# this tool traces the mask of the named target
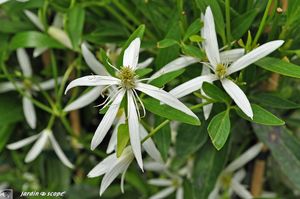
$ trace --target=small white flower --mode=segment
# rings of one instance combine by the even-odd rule
[[[36,120],[37,122],[35,109],[32,103],[28,97],[29,97],[31,97],[33,93],[33,91],[48,90],[54,88],[55,84],[55,80],[53,79],[48,80],[37,85],[32,85],[30,80],[32,77],[32,69],[29,58],[26,52],[23,48],[19,48],[18,50],[17,48],[17,58],[25,79],[23,82],[16,82],[16,86],[19,88],[24,90],[27,96],[23,96],[22,103],[23,101],[23,111],[27,122],[32,129],[36,129]],[[8,92],[16,89],[12,82],[1,82],[0,85],[0,93]],[[60,82],[62,78],[58,78],[58,82]]]
[[[218,179],[214,188],[210,194],[208,198],[209,199],[218,199],[222,197],[219,194],[220,190],[223,189],[227,190],[230,195],[234,192],[240,197],[246,199],[252,199],[253,197],[249,191],[247,190],[245,186],[241,184],[242,180],[245,178],[246,174],[245,170],[242,167],[255,158],[260,152],[263,146],[263,144],[262,143],[258,143],[250,148],[235,160],[228,165],[221,173]]]
[[[74,166],[68,159],[63,152],[56,140],[51,130],[49,129],[44,129],[41,133],[29,137],[14,143],[9,144],[8,143],[7,148],[11,150],[16,150],[30,144],[36,140],[37,140],[33,146],[27,154],[25,158],[25,162],[27,163],[32,161],[36,159],[37,157],[46,146],[49,141],[58,157],[64,165],[70,168],[74,168]]]
[[[144,111],[144,107],[137,93],[138,90],[164,103],[193,117],[198,119],[196,115],[176,98],[165,91],[149,84],[142,83],[143,79],[139,80],[135,72],[138,68],[138,61],[140,45],[140,38],[135,38],[125,51],[123,58],[123,66],[119,69],[113,66],[117,73],[116,77],[108,76],[92,75],[79,78],[72,81],[66,89],[66,93],[70,89],[77,86],[104,86],[108,87],[115,86],[119,89],[108,97],[109,100],[104,107],[110,105],[107,111],[97,129],[91,143],[91,149],[93,150],[100,144],[112,125],[114,120],[115,119],[122,101],[125,96],[127,97],[127,111],[126,115],[128,119],[130,141],[134,154],[141,169],[143,168],[143,165],[141,153],[141,149],[139,125],[139,119],[140,115],[138,107],[138,101],[142,106]]]
[[[198,90],[202,87],[202,83],[206,81],[208,82],[212,82],[216,80],[220,80],[222,85],[225,90],[231,97],[237,105],[248,117],[253,118],[253,112],[249,102],[246,96],[242,90],[231,80],[227,77],[230,75],[245,68],[251,64],[266,56],[271,53],[282,45],[284,41],[280,40],[273,41],[266,43],[234,61],[230,64],[231,60],[224,60],[224,59],[219,52],[218,43],[215,28],[214,19],[210,7],[208,7],[205,14],[204,19],[204,26],[202,31],[202,35],[205,40],[203,43],[209,63],[205,63],[215,74],[209,74],[197,77],[183,84],[182,84],[170,91],[170,95],[171,94],[179,98]],[[237,53],[232,50],[224,57],[229,57],[231,52],[234,58]]]
[[[148,199],[160,199],[165,198],[172,194],[172,193],[176,192],[176,199],[184,199],[184,191],[182,185],[182,178],[181,178],[177,176],[173,176],[173,178],[171,179],[151,179],[147,182],[152,185],[165,187],[167,187],[162,190],[154,195],[153,195]]]

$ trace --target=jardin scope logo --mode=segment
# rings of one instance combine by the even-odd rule
[[[11,189],[3,189],[5,190],[0,190],[0,199],[13,199],[13,190]]]

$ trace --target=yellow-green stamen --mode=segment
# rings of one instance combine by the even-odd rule
[[[221,79],[223,79],[225,76],[227,71],[227,67],[223,64],[217,64],[215,72],[217,76]]]
[[[135,87],[135,79],[136,75],[134,70],[133,70],[129,67],[123,66],[119,71],[117,77],[118,75],[118,77],[121,81],[121,83],[122,87],[127,89],[131,89]]]

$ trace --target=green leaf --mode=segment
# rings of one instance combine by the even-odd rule
[[[157,147],[157,148],[161,154],[162,158],[165,160],[167,160],[169,155],[168,155],[171,142],[171,129],[169,124],[167,124],[156,133],[153,137],[154,140]],[[165,119],[161,117],[156,116],[155,119],[155,124],[156,126],[165,121]]]
[[[150,82],[153,85],[160,88],[162,87],[169,82],[181,75],[185,70],[186,69],[182,69],[180,70],[179,70],[167,73],[162,75],[155,79]]]
[[[14,50],[18,48],[43,48],[64,48],[64,46],[63,46],[54,39],[43,33],[38,32],[34,31],[29,31],[25,32],[22,32],[14,35],[10,43],[10,47],[13,51]]]
[[[272,108],[285,109],[295,109],[300,108],[300,105],[286,99],[282,98],[279,96],[269,93],[260,93],[255,95],[251,98],[254,100],[265,106],[272,107]]]
[[[23,118],[23,113],[21,103],[16,97],[16,95],[6,94],[1,94],[0,97],[0,114],[0,122],[1,126],[6,126],[6,125],[15,123],[22,120]]]
[[[8,140],[10,136],[13,131],[13,126],[11,125],[5,125],[7,126],[1,125],[0,128],[0,153],[6,145]]]
[[[141,68],[143,69],[138,69],[135,71],[137,76],[140,78],[152,72],[154,70],[150,68]]]
[[[169,106],[164,104],[160,104],[160,101],[157,100],[152,98],[147,98],[142,100],[146,109],[155,114],[168,119],[173,120],[179,121],[185,123],[193,125],[199,125],[201,124],[199,120],[195,118]]]
[[[200,19],[196,19],[188,28],[184,36],[183,41],[185,41],[193,35],[198,34],[199,34],[200,30],[203,25],[203,24]]]
[[[32,29],[34,29],[33,25],[27,23],[23,21],[10,20],[6,19],[1,19],[1,21],[0,32],[7,33],[16,33]]]
[[[181,124],[178,129],[176,139],[175,147],[176,151],[176,155],[181,159],[188,156],[193,153],[194,153],[207,142],[207,135],[206,128],[207,130],[207,125],[202,124],[201,126],[194,126],[186,124]]]
[[[105,51],[101,48],[100,51],[99,55],[96,57],[99,57],[100,61],[104,66],[107,71],[111,76],[115,76],[115,69],[112,68],[109,63],[111,63],[111,62]]]
[[[220,174],[223,169],[226,162],[226,158],[228,157],[229,144],[226,144],[220,151],[216,150],[210,142],[207,142],[206,145],[197,152],[195,160],[195,165],[193,171],[193,176],[192,174],[194,186],[198,188],[196,189],[197,193],[197,199],[206,199],[209,197],[208,196],[215,186],[217,180]]]
[[[118,126],[117,141],[117,157],[120,157],[123,151],[127,145],[127,144],[129,140],[129,131],[128,124],[121,124]]]
[[[226,110],[214,116],[210,122],[208,126],[208,132],[213,144],[217,150],[219,150],[223,147],[227,140],[230,132],[230,121],[229,112],[230,111]]]
[[[256,134],[260,140],[266,144],[271,151],[272,156],[276,161],[278,163],[281,170],[286,176],[289,181],[292,182],[295,188],[300,191],[300,157],[299,153],[300,149],[300,144],[288,129],[281,127],[270,127],[258,125],[253,125]]]
[[[81,7],[78,5],[76,5],[70,9],[67,13],[66,15],[66,19],[65,28],[69,36],[72,43],[73,48],[78,49],[81,42],[81,38],[84,25],[85,14],[85,10]]]
[[[270,112],[266,110],[258,105],[254,104],[251,104],[251,105],[253,112],[253,120],[245,115],[239,108],[235,108],[236,111],[238,115],[247,120],[255,123],[272,126],[280,126],[285,124],[285,122],[274,115]]]
[[[157,43],[157,48],[165,48],[178,44],[178,42],[176,40],[172,39],[164,39],[160,41]]]
[[[250,10],[245,13],[234,18],[232,22],[232,26],[233,30],[232,31],[232,35],[234,39],[238,39],[242,37],[250,27],[252,24],[255,18],[259,12],[259,10],[257,9],[254,9]]]
[[[290,63],[281,60],[276,58],[266,57],[254,63],[263,69],[283,75],[296,78],[300,78],[300,66]]]
[[[210,83],[206,82],[204,82],[202,86],[202,88],[206,95],[215,100],[220,102],[224,102],[228,104],[231,102],[231,98],[222,90],[218,87]]]
[[[190,45],[183,45],[182,47],[182,51],[184,54],[192,56],[197,58],[202,59],[205,57],[204,53],[198,48],[194,46]]]
[[[198,43],[203,41],[204,40],[201,36],[197,35],[193,35],[189,37],[189,40],[192,42],[197,42]]]

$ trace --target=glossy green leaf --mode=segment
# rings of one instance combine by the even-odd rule
[[[202,59],[205,57],[205,54],[198,48],[194,46],[190,45],[183,45],[182,48],[182,52],[187,55],[198,58],[201,60]]]
[[[293,102],[276,95],[269,93],[258,93],[252,97],[252,99],[261,104],[265,106],[272,107],[272,108],[285,109],[293,109],[300,108],[300,104],[297,104]]]
[[[199,120],[178,110],[171,107],[167,105],[163,104],[162,105],[159,101],[152,98],[147,98],[142,100],[146,109],[155,114],[168,119],[173,120],[179,121],[185,123],[193,125],[199,125],[201,124]]]
[[[2,114],[0,114],[0,122],[1,126],[5,126],[9,124],[15,123],[22,120],[23,118],[23,114],[21,102],[16,98],[16,95],[8,94],[1,94],[0,97],[0,113],[4,113]]]
[[[10,47],[13,51],[14,50],[18,48],[36,48],[34,47],[41,48],[64,48],[64,46],[63,46],[54,39],[43,33],[35,31],[29,31],[25,32],[21,32],[17,34],[14,35],[10,43]]]
[[[0,128],[0,153],[3,150],[7,143],[11,134],[13,131],[13,126],[11,125],[1,125]]]
[[[152,72],[154,70],[151,68],[141,68],[143,69],[138,69],[135,71],[137,76],[140,78]]]
[[[162,75],[155,79],[150,82],[153,85],[160,88],[164,86],[166,84],[173,80],[182,74],[185,70],[186,69],[182,69],[180,70],[179,70],[167,73],[163,75]]]
[[[170,124],[167,124],[156,133],[153,137],[155,143],[161,155],[164,160],[167,160],[169,156],[169,152],[171,141],[171,131]],[[160,124],[164,121],[165,121],[165,118],[160,117],[156,116],[155,119],[155,126],[159,125]]]
[[[234,39],[240,39],[249,29],[258,13],[258,9],[252,9],[247,12],[240,15],[234,18],[233,17],[232,26],[232,35]]]
[[[200,34],[200,30],[203,25],[203,24],[199,18],[197,19],[190,25],[186,31],[186,33],[184,35],[183,41],[185,41],[193,35],[195,35]]]
[[[178,44],[178,42],[176,40],[172,39],[166,39],[159,41],[157,44],[157,48],[165,48]]]
[[[193,35],[189,37],[189,39],[191,42],[195,42],[199,43],[205,40],[200,36],[198,35]]]
[[[230,132],[230,122],[229,111],[224,111],[214,116],[210,122],[207,129],[212,142],[216,149],[219,150],[223,147],[227,140]]]
[[[129,139],[129,131],[128,124],[121,124],[118,126],[117,141],[117,157],[120,157],[123,151],[126,147],[128,143]]]
[[[204,82],[202,86],[202,88],[205,94],[211,98],[215,100],[220,102],[224,102],[229,104],[231,100],[231,99],[225,92],[215,85],[207,82]]]
[[[255,62],[255,64],[264,69],[273,72],[286,76],[297,78],[300,78],[300,66],[296,65],[295,64],[286,62],[279,59],[270,57],[267,57]]]
[[[270,112],[266,110],[258,105],[254,104],[251,104],[254,116],[253,115],[253,120],[245,115],[239,108],[235,108],[236,111],[238,115],[247,120],[255,123],[272,126],[280,126],[285,124],[285,122],[274,115]]]

